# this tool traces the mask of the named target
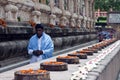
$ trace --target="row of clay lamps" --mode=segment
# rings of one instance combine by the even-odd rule
[[[49,70],[50,71],[54,71],[55,68],[55,71],[61,71],[69,69],[67,68],[67,64],[70,64],[71,61],[73,65],[74,63],[77,64],[80,62],[74,62],[75,60],[79,61],[78,58],[81,59],[87,59],[87,55],[90,56],[88,55],[92,56],[94,52],[95,53],[96,53],[100,50],[104,48],[112,43],[116,41],[116,39],[109,39],[111,40],[106,40],[96,44],[90,47],[88,47],[79,51],[76,51],[67,55],[68,56],[61,56],[60,58],[60,56],[56,58],[56,61],[50,62],[52,61],[45,62],[40,64],[40,68],[43,69]],[[61,70],[64,66],[65,69]],[[73,63],[72,61],[73,59]]]
[[[117,40],[115,39],[110,39],[112,40],[107,40],[99,43],[87,48],[81,50],[79,51],[83,53],[84,52],[85,54],[85,51],[87,55],[93,55],[92,54],[93,53],[97,53],[98,51],[99,50],[100,50],[108,46]],[[91,52],[91,54],[89,53]]]
[[[70,54],[67,55],[72,56],[76,56],[80,58],[81,59],[87,59],[87,55],[90,56],[92,56],[94,52],[95,53],[96,53],[100,50],[108,46],[117,40],[114,38],[112,39],[103,41],[94,45],[90,47],[88,47],[84,49],[77,51],[74,52]]]

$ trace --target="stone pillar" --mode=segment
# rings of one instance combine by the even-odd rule
[[[80,12],[79,14],[79,9],[80,3],[79,5],[79,0],[77,0],[77,13],[79,16]]]
[[[77,2],[78,4],[77,0],[74,0],[75,5],[74,3],[75,8],[74,6],[75,13],[77,13],[77,9],[78,7]]]
[[[64,0],[59,0],[59,8],[62,10],[64,10]]]
[[[71,16],[71,11],[70,13],[72,6],[71,8],[71,4],[72,0],[67,0],[67,6],[68,4],[67,9],[66,11],[64,8],[64,0],[59,0],[60,2],[60,9],[62,10],[63,14],[62,13],[63,17],[62,15],[61,20],[63,20],[63,21],[60,22],[63,22],[66,26],[70,26],[69,22],[70,23],[69,21],[71,20],[69,20]],[[64,22],[64,19],[65,18],[67,19],[65,20],[66,22]]]
[[[86,2],[86,15],[88,18],[89,14],[89,7],[88,0],[86,0],[85,4]]]
[[[85,7],[84,8],[84,16],[87,16],[87,0],[84,0]]]
[[[66,23],[67,28],[69,26],[70,26],[69,18],[67,18]]]
[[[77,23],[78,24],[76,24],[79,29],[81,26],[80,27],[81,23],[81,21],[78,17]]]
[[[50,3],[51,13],[53,13],[53,9],[55,4],[54,1],[55,0],[50,0]]]
[[[54,25],[52,26],[56,25],[55,18],[56,20],[56,15],[52,14],[50,16],[50,22],[49,22],[51,26]]]
[[[5,10],[6,12],[5,19],[9,21],[17,21],[17,16],[18,8],[16,6],[9,2],[7,6],[6,4]]]
[[[87,20],[87,29],[90,29],[89,20]]]
[[[87,17],[85,16],[84,15],[83,26],[84,27],[86,28],[87,24],[86,26],[87,22]]]
[[[74,6],[73,8],[74,4],[74,0],[70,0],[69,6],[69,10],[72,14],[74,11]]]
[[[90,18],[92,18],[92,3],[90,1],[90,9],[89,7],[90,11],[89,14],[90,12]]]
[[[78,19],[77,20],[76,26],[79,28],[81,27],[81,20],[80,11],[79,7],[80,9],[80,0],[76,0],[77,10]]]
[[[1,5],[0,7],[0,18],[4,18],[5,13],[4,15],[4,9]]]
[[[80,0],[77,0],[77,14],[80,15]]]
[[[92,11],[91,9],[92,13],[92,17],[94,20],[94,11],[95,13],[94,5],[94,0],[92,0],[93,2],[91,2],[92,6]]]
[[[10,21],[14,20],[12,18],[12,14],[10,10],[8,10],[7,12],[6,10],[6,15],[5,16],[6,20]]]
[[[89,4],[88,9],[89,7],[88,17],[92,18],[91,17],[91,3],[92,2],[88,1],[88,6]]]
[[[71,24],[70,22],[71,27],[76,27],[76,20],[78,17],[79,16],[75,13],[73,13],[71,17]]]
[[[75,27],[75,19],[73,18],[71,18],[70,23],[71,27]]]
[[[66,21],[66,17],[64,16],[65,15],[65,11],[64,4],[65,6],[64,1],[65,0],[59,0],[59,7],[62,11],[62,14],[63,16],[60,18],[60,27],[62,27],[66,26],[65,19]]]
[[[71,5],[70,1],[72,0],[68,0],[68,11],[70,11]]]
[[[86,28],[86,20],[84,20],[84,24],[83,25],[85,26],[82,26]]]
[[[92,31],[95,31],[95,26],[94,28],[95,22],[94,24],[94,19],[91,20],[91,25]]]
[[[84,17],[86,12],[85,11],[85,6],[86,8],[84,0],[82,2],[82,9],[83,15]]]
[[[64,16],[61,17],[60,25],[64,27],[65,25],[66,27],[67,20],[68,19]]]
[[[77,27],[81,28],[82,20],[83,18],[80,14],[78,17],[77,23]]]
[[[41,12],[39,11],[33,11],[32,14],[32,20],[36,23],[41,23],[40,18]]]

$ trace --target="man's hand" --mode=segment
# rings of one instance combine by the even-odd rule
[[[34,50],[33,53],[33,55],[38,56],[39,56],[38,51],[39,50]]]
[[[33,55],[38,56],[43,54],[43,51],[41,50],[34,50],[33,53]]]
[[[42,50],[38,50],[38,54],[42,55],[43,53],[43,51]]]

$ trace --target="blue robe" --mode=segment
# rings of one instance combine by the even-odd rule
[[[106,31],[102,31],[101,34],[103,35],[104,39],[110,39],[110,33]]]
[[[46,59],[52,57],[54,49],[53,41],[52,40],[50,36],[43,32],[42,36],[41,37],[41,49],[43,52],[42,56],[41,54],[42,58],[42,59]],[[32,36],[29,41],[28,47],[28,51],[31,50],[39,50],[38,47],[38,38],[36,34]],[[32,54],[29,55],[33,55],[31,56],[36,57]],[[34,60],[33,62],[35,62]],[[34,59],[35,59],[35,58],[34,57]]]

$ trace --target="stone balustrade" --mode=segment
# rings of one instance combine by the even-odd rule
[[[98,67],[89,72],[88,76],[86,80],[116,80],[119,72],[120,70],[120,64],[119,66],[120,62],[120,51],[119,53],[120,49],[118,45],[106,58],[101,61],[100,62],[97,66],[98,66]]]

